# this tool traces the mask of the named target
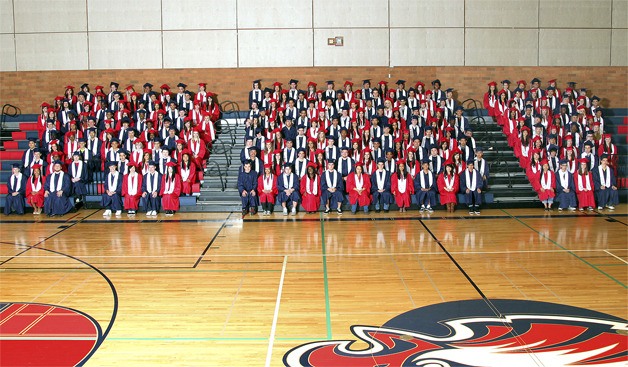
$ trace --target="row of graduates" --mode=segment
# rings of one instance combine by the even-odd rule
[[[569,162],[564,159],[559,161],[560,167],[557,172],[551,171],[548,159],[540,160],[541,169],[530,181],[546,211],[551,210],[554,200],[559,201],[558,208],[559,212],[565,209],[575,211],[577,206],[581,212],[587,209],[592,212],[597,204],[597,210],[605,209],[614,210],[619,201],[616,177],[609,163],[608,156],[602,155],[599,165],[590,170],[590,161],[585,158],[578,159],[578,170],[572,174],[568,168]]]
[[[13,212],[24,215],[25,203],[33,207],[33,214],[38,215],[43,213],[49,216],[61,216],[75,209],[75,204],[83,200],[87,194],[87,170],[76,154],[75,161],[67,172],[63,170],[64,162],[56,161],[51,163],[52,172],[44,176],[43,167],[38,164],[32,165],[30,176],[23,174],[19,162],[12,165],[12,173],[7,182],[8,193],[6,197],[4,212],[7,216]],[[119,172],[117,162],[108,162],[109,171],[104,177],[101,205],[106,209],[103,216],[110,216],[114,211],[118,217],[123,209],[130,215],[134,215],[140,206],[144,207],[149,215],[156,215],[162,205],[167,215],[174,214],[179,208],[179,198],[185,185],[177,171],[177,165],[174,161],[167,164],[167,169],[163,175],[156,170],[157,163],[150,160],[147,173],[142,174],[139,164],[129,163],[126,173]]]
[[[140,112],[144,112],[144,117],[156,120],[156,112],[160,110],[174,122],[180,115],[179,111],[185,111],[185,117],[190,117],[198,123],[202,113],[207,112],[211,117],[213,122],[219,120],[222,114],[214,92],[207,91],[207,83],[198,83],[198,91],[194,93],[188,90],[186,83],[177,83],[178,93],[171,93],[171,87],[166,84],[162,84],[160,93],[153,91],[153,85],[148,82],[144,84],[142,93],[136,92],[133,85],[129,85],[125,88],[123,93],[118,90],[119,83],[111,81],[108,94],[104,94],[104,87],[99,85],[95,87],[96,91],[92,94],[88,83],[81,84],[79,93],[74,94],[75,86],[66,85],[64,95],[55,97],[52,105],[47,102],[41,104],[42,113],[38,121],[38,127],[40,131],[46,128],[46,120],[54,120],[57,128],[68,129],[68,123],[77,119],[81,121],[89,117],[95,117],[98,123],[108,119],[118,122],[124,117],[132,118],[136,121],[141,121]]]
[[[376,212],[384,211],[388,212],[392,203],[396,204],[400,212],[405,212],[410,206],[414,195],[421,211],[433,212],[436,202],[436,195],[440,194],[440,204],[445,205],[448,211],[453,212],[458,202],[457,197],[458,192],[464,193],[470,213],[480,214],[481,194],[484,186],[481,175],[474,168],[475,161],[470,159],[464,172],[457,174],[453,164],[446,164],[442,173],[436,175],[430,171],[430,163],[427,159],[421,162],[421,169],[413,178],[404,159],[398,160],[392,172],[385,170],[385,159],[377,160],[377,169],[370,174],[365,173],[361,162],[355,163],[354,170],[344,177],[335,167],[337,162],[333,160],[327,160],[326,170],[320,173],[314,161],[307,164],[306,174],[300,177],[292,171],[292,164],[285,163],[282,174],[275,175],[272,165],[264,165],[262,175],[252,169],[253,164],[249,159],[244,162],[238,178],[238,189],[242,203],[242,214],[256,214],[258,205],[261,204],[264,216],[271,214],[276,202],[282,203],[283,215],[296,214],[299,201],[307,213],[318,212],[322,201],[325,215],[333,211],[342,214],[342,204],[347,196],[353,214],[361,207],[365,213],[369,213],[369,206],[373,205]]]

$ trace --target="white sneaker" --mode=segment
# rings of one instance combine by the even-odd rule
[[[568,210],[570,211],[574,211],[577,209],[574,207],[568,207]]]
[[[559,207],[558,209],[559,213],[561,211],[563,211],[563,209]]]
[[[610,210],[614,210],[616,208],[614,207],[615,206],[609,205],[606,207]]]
[[[121,216],[122,211],[120,210],[119,210],[115,212],[115,214],[117,217]]]
[[[103,212],[103,216],[111,216],[112,212],[111,210],[105,210],[105,212]]]
[[[429,212],[433,212],[434,211],[431,206],[427,206],[427,211]]]
[[[297,211],[296,213],[296,208],[292,208],[291,213],[291,215],[294,215],[292,216],[296,215]]]
[[[283,210],[283,215],[286,216],[288,215],[288,211],[286,207],[284,207]]]
[[[603,207],[602,206],[598,206],[597,209],[598,210],[603,210]]]

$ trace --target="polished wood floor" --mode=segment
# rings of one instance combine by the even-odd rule
[[[349,327],[357,324],[379,326],[395,316],[418,307],[455,300],[502,298],[554,302],[603,312],[628,319],[628,282],[627,207],[623,204],[613,212],[593,213],[545,212],[541,209],[484,210],[481,216],[470,217],[464,210],[449,214],[439,210],[431,214],[408,213],[323,215],[269,216],[241,217],[239,213],[191,213],[153,219],[140,216],[104,219],[100,210],[85,210],[55,218],[31,215],[0,217],[0,301],[45,303],[79,310],[93,317],[101,326],[105,339],[86,364],[93,366],[281,366],[285,352],[307,342],[334,339],[354,340]]]

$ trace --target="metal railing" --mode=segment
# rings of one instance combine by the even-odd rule
[[[235,115],[234,118],[236,122],[236,127],[240,126],[241,120],[239,116],[240,108],[238,103],[233,101],[225,101],[220,104],[223,115],[227,114],[231,115]]]
[[[225,160],[227,164],[227,167],[230,167],[231,165],[232,160],[230,155],[231,151],[231,149],[226,147],[225,143],[219,138],[214,141],[213,140],[211,151],[212,149],[212,154],[224,154]]]
[[[222,125],[221,134],[225,134],[225,133],[229,135],[229,139],[231,142],[231,146],[234,146],[236,143],[236,133],[233,127],[228,125],[227,121],[224,119],[218,120],[225,123],[223,124]]]
[[[1,137],[5,129],[6,116],[12,118],[17,117],[21,115],[21,110],[16,106],[7,103],[3,105],[2,109],[2,113],[0,117],[0,137]],[[0,138],[0,149],[3,149],[4,142]]]
[[[219,164],[213,161],[207,161],[206,168],[207,172],[205,173],[207,174],[206,179],[213,177],[217,177],[220,181],[221,185],[221,191],[225,191],[227,182],[227,178],[223,176],[222,171]],[[212,173],[217,173],[217,175],[213,175]]]

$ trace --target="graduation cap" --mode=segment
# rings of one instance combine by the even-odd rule
[[[592,102],[594,100],[600,101],[600,98],[597,96],[595,95],[591,97]]]
[[[575,88],[575,87],[577,83],[578,82],[567,82],[567,85],[571,88]]]
[[[377,163],[386,163],[386,159],[382,157],[381,156],[378,160],[377,158]]]
[[[581,92],[585,92],[588,90],[585,88],[581,88],[580,90]]]
[[[504,80],[503,81],[502,79],[501,84],[511,84],[510,80],[506,79]]]
[[[147,88],[152,88],[153,86],[152,84],[147,82],[148,83],[146,83],[142,86],[145,88],[149,87]]]
[[[552,86],[548,86],[550,87],[547,87],[547,91],[555,91],[556,89],[556,88]]]
[[[169,91],[170,89],[169,85],[165,84],[162,84],[160,87],[160,89],[164,90]]]
[[[333,85],[334,83],[334,81],[332,80],[327,80],[326,83],[328,85]]]
[[[253,80],[253,84],[259,84],[261,81],[261,79],[256,79],[258,80]]]
[[[594,147],[594,143],[591,141],[586,141],[584,144],[584,146],[588,146],[592,148]]]
[[[449,88],[444,92],[449,93],[454,91],[454,89],[453,88]]]
[[[310,81],[307,86],[309,87],[313,87],[316,88],[317,84],[314,82]]]
[[[120,143],[120,140],[116,137],[112,137],[112,139],[110,141],[111,143],[116,142],[116,143]]]
[[[541,83],[541,80],[535,77],[535,79],[534,77],[531,81],[531,84],[537,83]]]
[[[28,137],[27,139],[28,141],[37,142],[38,140],[38,138],[36,137]]]
[[[436,83],[437,84],[441,85],[441,81],[438,79],[433,80],[431,83],[433,87]]]
[[[177,165],[178,164],[173,161],[171,161],[167,163],[166,166],[169,167],[176,167]]]
[[[290,79],[289,84],[298,84],[299,81],[295,79]]]
[[[363,84],[368,84],[366,83],[370,84],[371,82],[371,80],[369,79],[364,79],[363,82]]]
[[[559,164],[562,165],[566,165],[568,164],[568,160],[566,159],[561,159],[560,161],[559,159]]]
[[[179,83],[178,82],[177,87],[184,88],[184,90],[187,86],[187,85],[183,83]]]
[[[129,85],[124,89],[129,90],[131,90],[135,87],[133,86],[135,85],[131,84]]]
[[[468,165],[474,165],[475,161],[474,163],[474,158],[469,158],[466,163]]]
[[[119,83],[111,81],[113,82],[110,83],[110,87],[113,86],[115,86],[117,88],[119,87]]]
[[[118,151],[118,155],[119,154],[129,155],[129,152],[125,149],[119,149]]]
[[[329,159],[327,162],[327,164],[334,164],[335,166],[336,161],[333,159]]]
[[[108,162],[107,162],[106,166],[108,167],[115,166],[117,169],[118,163],[117,161],[110,161]]]
[[[401,80],[397,80],[396,84],[399,85],[405,84],[406,82],[407,81],[403,80],[399,79]]]

